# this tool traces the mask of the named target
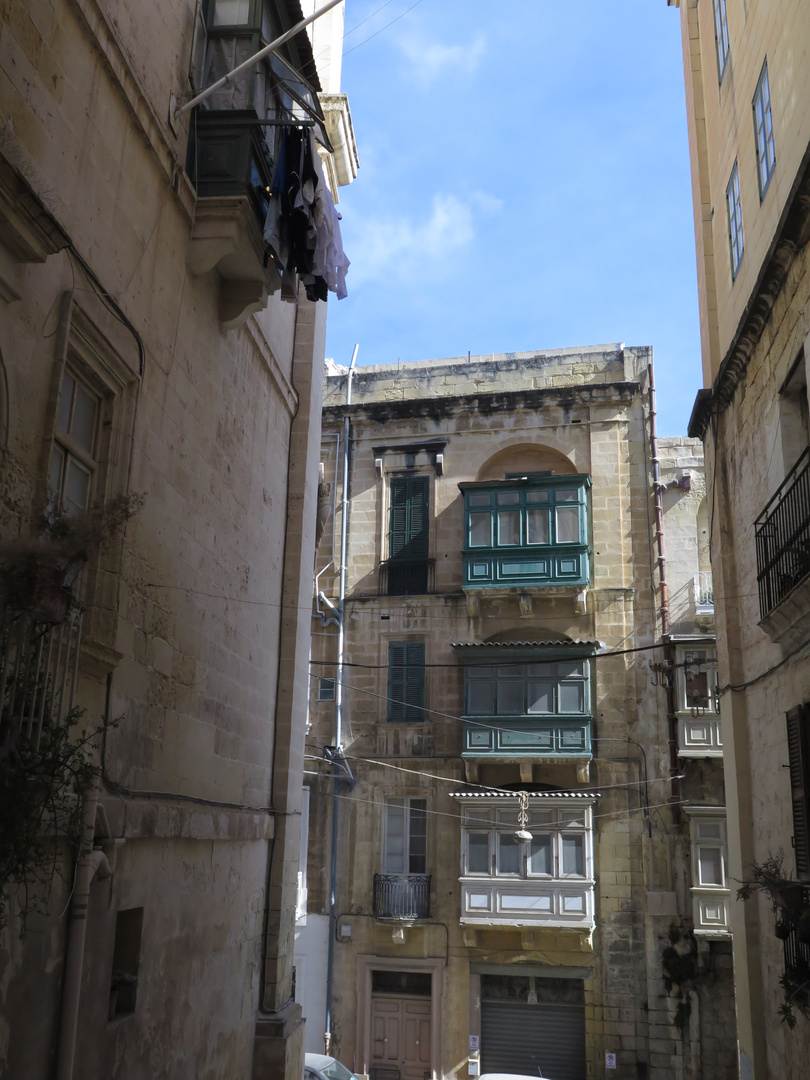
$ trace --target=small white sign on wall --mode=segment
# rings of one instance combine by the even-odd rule
[[[480,1049],[479,1042],[479,1035],[469,1035],[469,1050],[472,1052],[478,1051]]]
[[[617,1068],[616,1059],[616,1054],[609,1052],[605,1054],[605,1066],[606,1070],[614,1070]]]

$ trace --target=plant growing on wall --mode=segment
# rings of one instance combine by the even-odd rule
[[[668,934],[668,943],[662,951],[662,966],[665,988],[671,995],[674,990],[677,1003],[674,1021],[683,1036],[688,1026],[691,1015],[691,994],[696,988],[700,974],[697,944],[693,931],[688,927],[671,924]]]
[[[750,877],[741,883],[737,891],[737,900],[746,901],[757,892],[769,895],[774,912],[780,908],[791,909],[800,908],[802,900],[802,884],[789,876],[786,869],[784,850],[780,848],[775,854],[769,856],[760,864],[752,864]]]

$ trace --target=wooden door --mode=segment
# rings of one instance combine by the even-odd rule
[[[431,1074],[431,999],[427,997],[409,996],[373,995],[371,1001],[371,1070],[380,1069],[380,1075],[386,1075],[381,1071],[386,1068],[399,1070],[400,1080],[427,1080]]]

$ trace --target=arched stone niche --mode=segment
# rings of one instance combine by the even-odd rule
[[[567,456],[552,448],[535,444],[520,444],[504,448],[486,461],[480,469],[476,477],[478,482],[503,479],[506,473],[550,472],[555,475],[577,474],[578,470]]]

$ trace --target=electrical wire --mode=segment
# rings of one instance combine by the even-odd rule
[[[344,51],[342,55],[345,57],[380,34],[402,18],[416,7],[421,4],[424,0],[416,0],[413,4],[400,14],[373,34],[356,45],[349,49]]]

